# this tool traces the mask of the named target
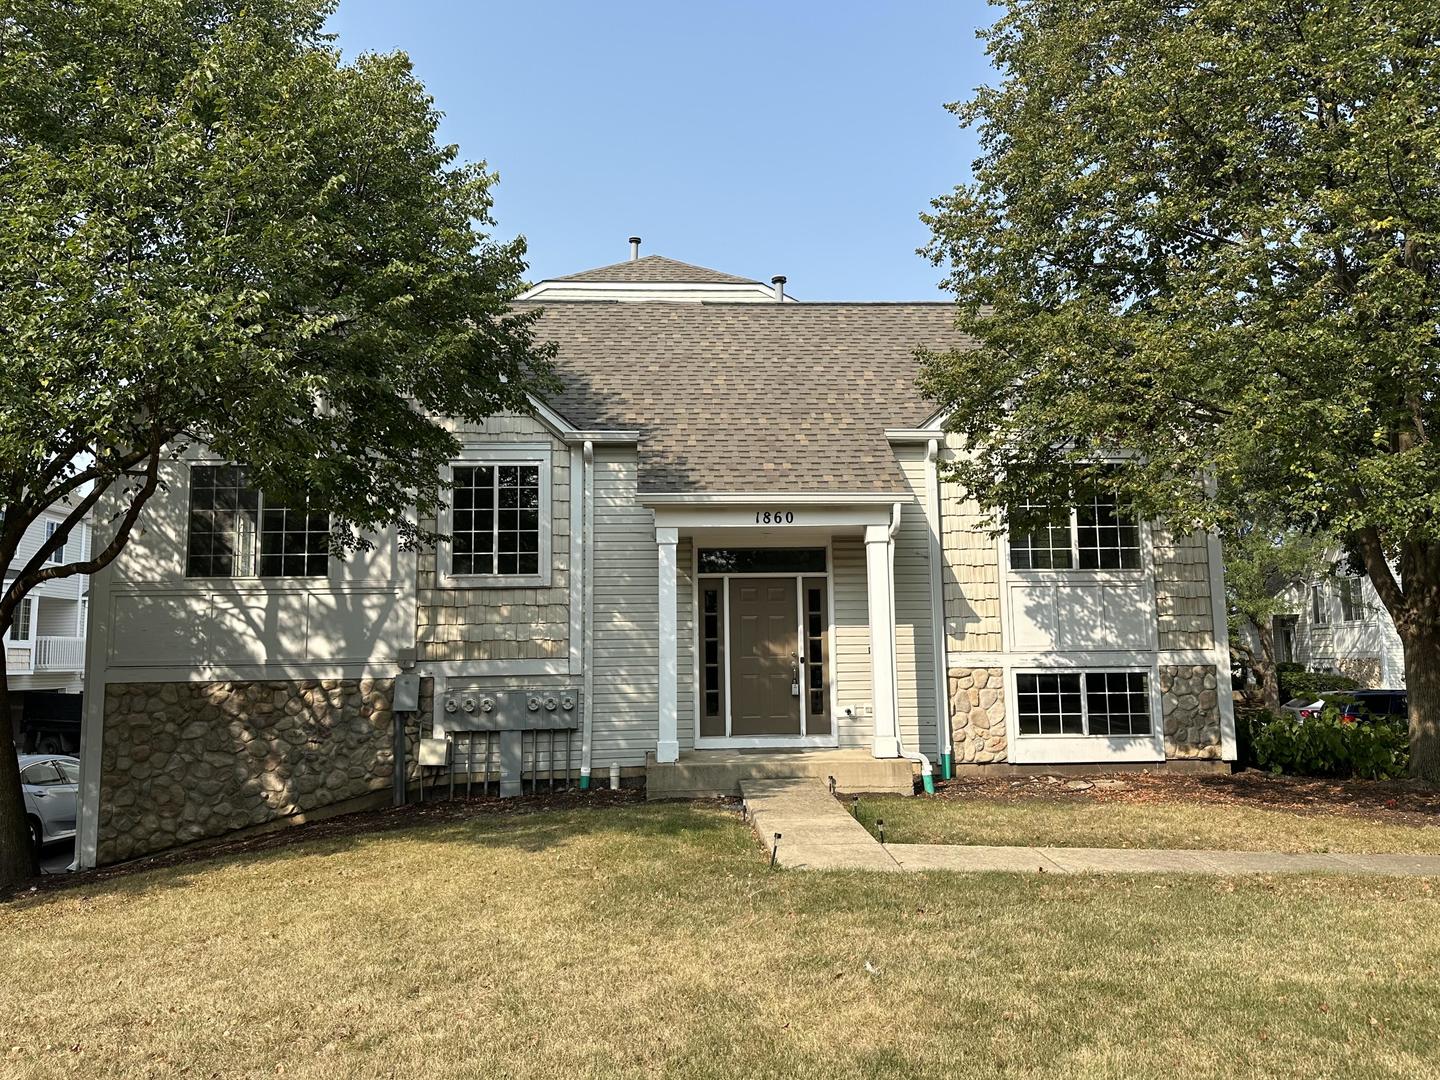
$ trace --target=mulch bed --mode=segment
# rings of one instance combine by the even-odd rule
[[[232,838],[199,843],[95,870],[45,875],[27,882],[13,894],[21,896],[107,881],[154,869],[205,861],[228,855],[264,852],[314,840],[401,830],[483,816],[517,816],[539,812],[575,809],[600,809],[636,805],[644,802],[644,788],[623,788],[617,792],[601,787],[582,794],[577,790],[548,792],[541,780],[542,791],[510,798],[476,795],[467,798],[458,792],[454,800],[445,799],[443,787],[427,793],[427,802],[350,813],[304,824],[256,829]]]
[[[1017,803],[1032,801],[1156,804],[1176,802],[1244,806],[1318,816],[1354,816],[1412,825],[1440,825],[1440,789],[1408,781],[1333,780],[1274,775],[1254,769],[1227,775],[1203,775],[1132,773],[1073,777],[1035,776],[1024,778],[958,778],[937,784],[937,798],[958,801],[980,798]]]

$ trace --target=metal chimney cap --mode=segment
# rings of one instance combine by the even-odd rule
[[[785,275],[776,275],[771,278],[771,284],[785,284],[788,280]]]
[[[628,238],[628,242],[632,244],[639,244],[642,242],[642,238],[638,236],[632,236]]]

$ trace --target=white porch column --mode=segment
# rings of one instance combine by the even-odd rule
[[[656,536],[658,551],[658,733],[656,760],[661,763],[678,761],[679,752],[677,722],[678,671],[676,546],[678,542],[678,529],[657,527]]]
[[[887,525],[869,525],[865,530],[868,612],[871,654],[874,731],[873,753],[876,758],[891,758],[901,756],[895,705],[896,667],[894,622],[894,605],[889,556],[891,538]]]

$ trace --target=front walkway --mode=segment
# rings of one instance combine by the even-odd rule
[[[1063,874],[1090,873],[1175,873],[1222,875],[1300,873],[1334,873],[1403,876],[1440,876],[1440,855],[1289,853],[1184,850],[1033,847],[994,847],[912,844],[881,844],[830,795],[823,781],[809,780],[741,780],[747,816],[779,866],[802,870],[850,869],[888,871],[1029,872]]]

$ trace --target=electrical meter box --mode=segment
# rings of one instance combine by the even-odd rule
[[[419,710],[420,685],[419,674],[412,672],[405,672],[396,676],[394,683],[393,700],[392,707],[395,712],[415,712]]]

